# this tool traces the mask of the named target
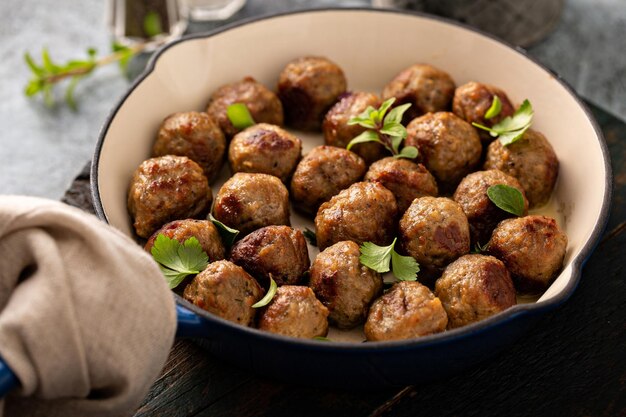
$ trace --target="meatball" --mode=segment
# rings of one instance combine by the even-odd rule
[[[277,177],[268,174],[250,173],[237,173],[225,182],[218,192],[213,210],[215,218],[230,227],[237,229],[243,235],[262,227],[272,225],[290,225],[289,198],[287,189]]]
[[[406,145],[418,147],[419,159],[434,176],[441,191],[453,191],[462,178],[474,170],[480,162],[482,147],[480,139],[475,129],[468,123],[451,113],[447,112],[430,113],[412,120],[407,127],[407,134]]]
[[[194,112],[187,112],[183,113],[176,113],[167,117],[162,123],[159,129],[156,141],[153,147],[153,156],[174,155],[186,156],[200,165],[209,181],[213,180],[221,168],[225,151],[226,141],[222,132],[219,127],[206,113]]]
[[[286,182],[293,172],[301,156],[302,143],[300,139],[279,127],[262,123],[254,125],[235,135],[230,144],[228,157],[231,169],[234,173],[239,172],[262,173],[273,175]]]
[[[327,248],[316,257],[311,268],[309,286],[313,289],[318,299],[330,310],[329,321],[342,329],[348,329],[364,322],[371,302],[381,293],[383,285],[382,276],[377,272],[361,264],[359,260],[360,253],[358,245],[351,241],[341,241]]]
[[[347,86],[346,78],[341,68],[335,63],[324,57],[302,57],[289,62],[279,75],[278,88],[278,94],[285,110],[285,120],[288,125],[302,130],[319,130],[325,114],[341,94],[345,93]]]
[[[270,303],[260,314],[258,321],[258,328],[270,332],[298,338],[311,338],[325,336],[328,331],[328,310],[315,296],[310,287],[286,285],[278,288],[276,294]]]
[[[448,323],[448,318],[440,300],[425,286],[417,282],[404,281],[396,284],[387,292],[373,303],[370,309],[364,329],[367,341],[377,341],[394,340],[414,338],[444,331]]]
[[[365,176],[365,180],[379,182],[393,193],[396,199],[399,213],[404,213],[415,198],[426,196],[438,196],[438,188],[435,179],[425,167],[421,164],[415,163],[407,159],[403,159],[391,157],[388,157],[375,162],[371,165]]]
[[[257,123],[267,123],[280,126],[283,126],[283,109],[282,104],[274,92],[271,91],[251,77],[245,77],[241,81],[225,85],[221,87],[212,94],[207,109],[207,113],[217,122],[227,138],[232,138],[239,130],[232,125],[227,115],[227,108],[232,104],[241,103],[246,105],[253,119]]]
[[[337,242],[348,240],[361,244],[368,241],[381,245],[388,245],[392,239],[397,211],[397,205],[393,194],[379,183],[367,182],[360,182],[352,185],[321,205],[315,218],[315,224],[318,247],[322,250]]]
[[[351,140],[367,129],[358,125],[347,125],[350,119],[359,115],[369,107],[379,108],[381,104],[380,98],[375,94],[363,92],[356,92],[354,93],[346,93],[340,99],[326,114],[322,127],[325,143],[329,145],[345,148]],[[380,143],[370,142],[356,145],[350,149],[360,156],[369,164],[383,157],[388,153]]]
[[[501,121],[505,118],[514,114],[515,110],[508,97],[505,92],[498,88],[493,86],[476,82],[470,82],[459,87],[455,90],[452,107],[453,113],[470,124],[474,122],[486,126],[491,127]],[[485,114],[492,104],[495,96],[499,97],[501,104],[501,109],[499,114],[489,119],[485,119]],[[483,143],[489,143],[494,139],[487,131],[481,130],[478,132]]]
[[[489,239],[492,232],[500,221],[515,216],[499,208],[490,200],[487,194],[489,187],[500,184],[506,185],[517,189],[521,192],[524,199],[524,215],[526,215],[528,207],[528,203],[523,188],[515,178],[508,175],[499,170],[488,170],[475,172],[465,177],[459,185],[453,197],[456,202],[460,204],[469,222],[471,239],[473,243],[485,244]]]
[[[494,231],[487,247],[487,253],[503,261],[510,272],[518,292],[531,294],[543,291],[559,273],[562,267],[568,241],[566,234],[561,230],[554,219],[544,216],[532,215],[526,217],[511,219],[501,222]]]
[[[484,169],[498,169],[516,178],[525,190],[530,209],[544,205],[548,201],[554,188],[558,173],[559,164],[555,152],[545,136],[536,131],[528,129],[521,139],[509,145],[505,146],[498,140],[493,141],[488,147]]]
[[[252,275],[265,287],[269,287],[270,275],[278,285],[298,284],[309,267],[310,263],[306,241],[302,232],[287,226],[266,226],[251,233],[236,243],[231,250],[230,259],[233,263],[241,266]]]
[[[224,259],[225,255],[225,249],[217,229],[211,221],[205,220],[186,219],[184,220],[178,220],[168,223],[163,226],[152,235],[145,246],[145,251],[150,252],[158,235],[162,234],[172,239],[174,239],[182,243],[194,236],[199,242],[211,262]]]
[[[187,157],[170,155],[148,159],[138,167],[133,176],[128,194],[128,209],[134,222],[133,226],[136,232],[140,237],[147,238],[156,230],[164,224],[173,220],[197,217],[206,213],[210,207],[212,199],[212,193],[202,169],[199,165]]]
[[[406,103],[412,103],[411,107],[404,114],[403,121],[406,123],[416,117],[429,112],[436,112],[448,110],[454,94],[455,84],[451,77],[445,72],[430,65],[424,64],[415,64],[403,70],[390,81],[384,88],[382,93],[383,101],[395,96],[396,100],[394,106]]]
[[[401,218],[399,225],[399,239],[402,249],[409,255],[416,259],[421,268],[420,277],[428,279],[438,276],[444,266],[470,251],[470,238],[468,221],[460,205],[452,200],[447,198],[427,197],[416,198]]]
[[[448,329],[456,328],[481,320],[504,310],[516,304],[515,290],[510,275],[505,266],[501,261],[491,256],[474,254],[462,256],[446,268],[442,276],[435,283],[435,295],[441,300],[448,316]]]
[[[291,195],[297,206],[305,212],[315,214],[321,204],[352,184],[362,179],[366,169],[365,163],[361,157],[348,150],[331,146],[318,146],[310,151],[299,163],[291,180]]]
[[[194,277],[192,281],[184,290],[183,297],[190,302],[209,312],[227,320],[246,326],[254,325],[255,309],[251,307],[262,297],[263,291],[259,284],[242,268],[228,261],[221,260],[209,264],[206,269]]]

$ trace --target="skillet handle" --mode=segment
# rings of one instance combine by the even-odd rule
[[[15,388],[19,386],[19,382],[16,376],[13,372],[4,361],[0,357],[0,398],[4,397],[8,392]]]
[[[176,338],[196,338],[201,337],[206,338],[211,335],[211,330],[208,321],[187,308],[179,304],[176,304],[177,322]]]

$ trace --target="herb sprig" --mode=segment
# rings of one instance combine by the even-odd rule
[[[224,244],[229,248],[231,247],[239,234],[239,230],[230,227],[218,220],[209,212],[208,218],[216,227]]]
[[[237,129],[242,130],[247,128],[255,124],[255,122],[246,105],[242,103],[235,103],[227,106],[227,116],[232,125]]]
[[[397,253],[394,248],[397,238],[394,238],[393,242],[388,246],[379,246],[371,242],[365,242],[360,247],[360,254],[359,261],[365,266],[377,272],[382,273],[390,271],[390,262],[393,274],[398,280],[405,281],[415,281],[418,273],[420,269],[418,264],[412,256],[403,256]]]
[[[275,282],[270,273],[270,285],[268,290],[264,297],[259,300],[259,301],[251,306],[254,308],[258,308],[263,307],[269,304],[275,295],[278,287],[276,282]]]
[[[150,253],[158,264],[168,283],[170,289],[176,288],[187,276],[199,273],[206,268],[209,262],[208,255],[202,248],[197,238],[191,237],[182,243],[163,234],[158,234]]]
[[[386,114],[389,109],[395,101],[395,98],[390,98],[381,104],[378,110],[370,106],[362,113],[348,121],[348,125],[359,125],[368,129],[354,138],[348,143],[347,148],[349,150],[356,144],[371,142],[376,142],[381,144],[396,158],[403,158],[412,159],[418,156],[418,149],[413,146],[405,146],[400,150],[400,146],[407,136],[407,130],[401,123],[402,117],[404,113],[411,105],[410,103],[404,104],[394,108]]]
[[[507,117],[490,128],[481,124],[473,122],[472,125],[478,128],[489,132],[492,137],[497,137],[504,146],[509,145],[521,139],[526,131],[531,126],[534,113],[531,104],[527,98],[513,115]],[[497,116],[500,112],[501,108],[501,104],[498,96],[494,96],[494,100],[491,106],[486,113],[485,119],[489,114],[490,118]]]
[[[497,185],[493,185],[488,188],[487,193],[488,198],[499,208],[509,213],[519,216],[523,216],[524,212],[524,198],[521,192],[517,188],[498,183]]]

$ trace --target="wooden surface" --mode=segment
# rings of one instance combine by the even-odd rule
[[[212,356],[191,341],[178,340],[175,344],[165,368],[135,416],[187,416],[442,416],[626,416],[626,275],[624,264],[626,247],[626,124],[596,108],[592,109],[603,130],[610,150],[614,175],[614,189],[611,218],[603,238],[584,268],[581,283],[573,295],[561,308],[540,318],[537,324],[523,339],[490,360],[452,378],[424,385],[364,392],[305,387],[306,381],[295,381],[289,384],[269,380],[233,366]],[[68,203],[91,211],[87,166],[63,199]]]

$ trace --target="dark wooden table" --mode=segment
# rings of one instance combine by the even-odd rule
[[[606,231],[597,248],[586,264],[580,284],[574,294],[561,308],[544,316],[524,338],[489,361],[446,380],[428,384],[365,392],[332,390],[299,385],[297,381],[287,384],[270,380],[230,365],[212,356],[191,341],[180,340],[175,343],[163,372],[138,410],[136,416],[377,416],[626,416],[626,274],[624,266],[626,255],[626,124],[598,108],[591,107],[602,128],[610,150],[614,175],[614,190],[611,217]],[[92,210],[89,194],[89,172],[87,168],[75,181],[63,199],[67,202],[87,210]]]

